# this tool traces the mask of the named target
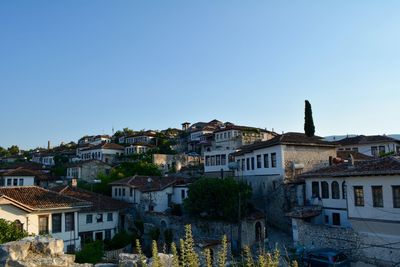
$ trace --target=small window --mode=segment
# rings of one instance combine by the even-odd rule
[[[45,216],[39,216],[39,235],[48,234],[49,232],[49,219],[47,215]]]
[[[381,154],[385,154],[385,146],[379,146],[379,152],[380,156]]]
[[[112,230],[108,229],[106,230],[105,231],[105,240],[110,240],[111,238],[111,231]]]
[[[276,159],[276,153],[271,153],[271,167],[273,168],[277,166]]]
[[[269,156],[268,158],[269,155],[268,154],[264,154],[263,156],[264,164],[264,168],[269,168]]]
[[[130,197],[134,196],[133,195],[133,188],[130,188]]]
[[[332,213],[332,224],[338,226],[340,226],[340,213]]]
[[[181,192],[181,198],[184,199],[185,199],[186,195],[185,193],[186,193],[184,189],[182,189]]]
[[[118,189],[116,187],[114,190],[114,196],[118,196]]]
[[[87,214],[86,217],[86,224],[89,224],[93,222],[93,215],[91,214]]]
[[[376,146],[372,146],[371,149],[371,155],[374,156],[378,156],[378,148]]]
[[[221,156],[221,165],[226,165],[226,156],[227,155],[223,154]]]
[[[124,187],[122,190],[122,195],[125,196],[126,191]]]
[[[108,213],[107,216],[107,221],[113,221],[113,213]]]
[[[343,181],[342,184],[342,199],[346,199],[347,197],[347,187],[345,181]]]
[[[60,233],[62,231],[61,228],[61,214],[52,214],[52,233]]]
[[[329,186],[327,182],[323,181],[322,183],[321,181],[321,197],[324,199],[328,199],[329,197]]]
[[[354,186],[354,194],[355,206],[364,206],[364,195],[363,186]]]
[[[216,155],[216,164],[217,166],[221,165],[221,159],[220,155]]]
[[[21,178],[19,180],[19,186],[23,186],[24,184],[24,180],[25,179]]]
[[[74,231],[75,227],[74,218],[74,213],[72,212],[68,213],[65,213],[65,230],[66,232],[70,231]]]
[[[251,159],[251,169],[254,170],[255,168],[255,160],[253,156]]]
[[[261,168],[262,167],[261,156],[262,155],[257,155],[257,168]]]
[[[13,179],[13,186],[18,186],[18,179]]]
[[[382,186],[372,186],[372,193],[373,203],[373,207],[383,207],[383,191]]]
[[[96,216],[96,219],[97,223],[102,222],[103,222],[103,214],[102,213],[98,213]]]
[[[392,186],[393,200],[393,207],[396,208],[400,208],[400,186]]]
[[[319,182],[315,182],[317,181],[313,182],[312,183],[312,197],[315,198],[319,197]]]
[[[246,169],[249,170],[250,170],[250,158],[247,158],[246,161]]]
[[[11,186],[12,184],[12,179],[8,178],[7,181],[7,186]]]
[[[334,181],[333,181],[331,185],[332,197],[332,199],[339,199],[340,197],[339,185],[338,182]]]

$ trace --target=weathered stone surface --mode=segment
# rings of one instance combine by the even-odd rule
[[[37,236],[36,237],[32,237],[24,239],[25,240],[30,240],[32,244],[32,248],[31,248],[34,253],[43,254],[53,256],[63,255],[64,244],[63,246],[63,240],[53,238],[49,237]]]
[[[141,266],[141,262],[140,257],[138,254],[134,254],[122,253],[120,254],[119,255],[119,267],[130,267]]]
[[[14,261],[23,260],[27,257],[29,250],[31,246],[31,242],[22,240],[20,241],[7,243],[1,246],[1,250],[0,255]]]
[[[172,265],[173,256],[172,254],[168,254],[158,253],[158,256],[160,260],[160,265],[164,267],[171,267]],[[149,261],[149,265],[152,266],[153,266],[153,259],[152,257]]]

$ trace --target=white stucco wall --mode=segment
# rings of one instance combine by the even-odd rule
[[[18,180],[17,181],[17,186],[21,186],[20,183],[20,179],[23,179],[23,183],[22,186],[33,186],[34,184],[34,176],[5,176],[3,177],[4,181],[4,186],[6,187],[8,186],[7,181],[9,179],[11,179],[11,185],[9,186],[14,186],[14,179]]]
[[[79,213],[79,233],[86,232],[93,232],[93,236],[92,237],[94,241],[95,239],[95,234],[99,232],[103,232],[103,240],[105,237],[105,230],[111,230],[111,239],[117,232],[119,221],[119,213],[116,211],[111,211],[109,212],[83,212]],[[103,221],[101,222],[97,222],[97,215],[102,213],[103,217]],[[88,214],[92,215],[92,223],[87,223],[86,219]],[[113,215],[113,219],[112,221],[108,221],[108,213],[112,213]]]

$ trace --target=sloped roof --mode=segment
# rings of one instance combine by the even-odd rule
[[[265,129],[253,127],[247,126],[236,125],[232,124],[229,124],[223,127],[220,127],[216,130],[213,132],[216,133],[231,130],[248,131],[261,132],[265,132],[270,133],[274,135],[279,135],[274,132],[270,131],[269,131]]]
[[[51,190],[59,193],[66,196],[73,197],[84,201],[89,202],[93,205],[91,207],[84,209],[90,211],[114,211],[121,210],[131,207],[128,203],[114,199],[108,196],[96,193],[86,190],[79,188],[74,188],[70,186],[66,185],[63,185],[51,188]]]
[[[351,156],[350,155],[352,156],[354,160],[369,160],[374,159],[374,157],[366,155],[362,153],[355,151],[337,151],[337,157],[338,157],[342,159],[347,159]]]
[[[160,191],[166,188],[175,184],[180,180],[183,180],[180,178],[173,177],[151,176],[142,176],[134,175],[136,176],[125,178],[111,183],[108,185],[115,186],[127,186],[138,189],[142,192],[156,191]],[[149,179],[151,180],[149,183]]]
[[[112,143],[104,142],[97,145],[94,145],[86,147],[81,148],[81,151],[91,150],[100,149],[107,149],[120,150],[124,150],[124,147],[118,144]]]
[[[269,140],[265,141],[257,142],[253,144],[240,147],[237,152],[233,153],[234,156],[238,156],[260,149],[277,145],[290,145],[305,146],[328,147],[335,147],[335,145],[330,142],[324,141],[321,137],[317,136],[309,137],[303,133],[289,132],[275,137]]]
[[[58,208],[81,207],[86,207],[91,205],[91,203],[78,199],[66,196],[64,196],[53,191],[47,190],[43,188],[35,186],[22,186],[20,187],[0,187],[0,197],[4,198],[8,200],[24,207],[27,209],[32,210],[51,209]]]
[[[333,143],[344,146],[351,145],[355,145],[368,144],[375,143],[390,142],[394,142],[400,144],[400,141],[391,137],[383,135],[373,135],[367,136],[363,135],[359,135],[359,136],[345,138],[338,141],[332,142]]]
[[[387,157],[370,160],[362,161],[358,161],[354,162],[353,166],[347,162],[342,163],[335,165],[304,173],[298,176],[299,179],[319,177],[340,177],[363,176],[396,175],[400,175],[400,162],[398,158],[392,157]]]

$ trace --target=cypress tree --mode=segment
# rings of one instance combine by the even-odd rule
[[[305,118],[304,129],[306,136],[310,137],[314,136],[315,130],[315,128],[312,115],[312,110],[311,105],[308,100],[305,100]]]

